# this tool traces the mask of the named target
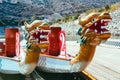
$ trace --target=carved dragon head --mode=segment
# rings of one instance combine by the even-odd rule
[[[110,17],[109,13],[105,12],[103,13],[99,14],[101,13],[92,13],[88,15],[85,19],[81,19],[81,17],[79,17],[78,21],[79,19],[79,23],[82,27],[80,36],[81,35],[84,37],[81,37],[86,39],[84,40],[88,41],[86,43],[94,44],[94,46],[96,41],[96,46],[100,41],[104,40],[108,40],[106,39],[110,38],[111,34],[107,28],[108,27],[106,27],[111,20],[111,15]]]
[[[35,29],[37,28],[42,29],[49,29],[50,28],[49,24],[48,24],[45,22],[41,20],[36,20],[34,21],[30,24],[29,25],[26,21],[24,24],[24,28],[25,26],[26,31],[30,32]]]

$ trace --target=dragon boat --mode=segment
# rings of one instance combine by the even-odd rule
[[[22,35],[25,37],[21,40],[20,36],[21,34],[21,32],[16,28],[6,28],[5,33],[6,31],[5,37],[6,38],[2,40],[1,38],[0,43],[0,71],[1,73],[10,74],[18,74],[20,73],[26,75],[26,74],[30,74],[36,68],[45,72],[60,73],[67,73],[80,72],[84,70],[89,65],[93,58],[95,53],[96,46],[110,38],[111,34],[107,28],[108,23],[112,20],[110,15],[106,12],[102,13],[92,13],[87,16],[86,17],[85,19],[81,19],[80,15],[78,19],[78,20],[80,27],[80,28],[77,33],[79,36],[80,34],[80,40],[79,38],[78,42],[80,45],[79,52],[77,53],[73,53],[76,55],[74,56],[70,55],[70,53],[68,54],[66,50],[66,36],[65,32],[61,27],[57,27],[51,26],[48,24],[40,20],[36,20],[34,21],[30,24],[25,23],[25,25],[21,27],[25,30],[24,31]]]

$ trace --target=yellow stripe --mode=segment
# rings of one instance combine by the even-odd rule
[[[85,71],[82,71],[84,74],[92,80],[97,80],[94,76],[84,70]]]

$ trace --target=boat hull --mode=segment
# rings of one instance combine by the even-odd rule
[[[0,56],[0,73],[9,74],[19,74],[20,73],[19,70],[19,61],[13,59],[7,58],[9,57],[4,57]]]
[[[70,60],[62,58],[59,58],[54,56],[54,58],[48,55],[47,56],[45,55],[46,56],[40,55],[38,63],[37,68],[45,72],[60,73],[65,73],[80,72],[81,70],[81,64],[80,63],[78,64],[72,65],[70,64]],[[20,73],[19,70],[19,60],[14,59],[12,58],[1,56],[0,57],[0,73],[9,74],[19,74]]]
[[[37,68],[45,72],[58,73],[67,73],[78,72],[82,71],[82,67],[84,67],[80,65],[85,63],[79,63],[72,65],[70,64],[70,60],[69,59],[65,59],[56,57],[53,58],[53,57],[41,55],[39,58],[39,62],[38,63]]]

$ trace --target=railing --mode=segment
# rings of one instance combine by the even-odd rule
[[[120,48],[120,39],[109,39],[109,40],[101,44],[101,46],[111,47],[116,48]]]

